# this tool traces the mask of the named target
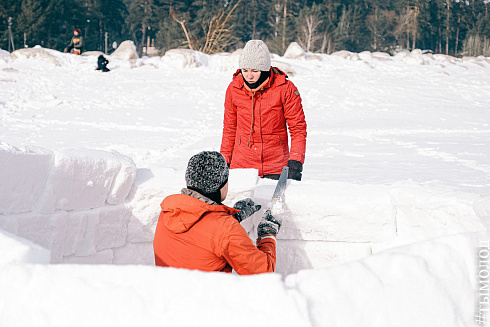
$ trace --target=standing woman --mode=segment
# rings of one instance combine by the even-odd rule
[[[220,152],[225,158],[230,168],[257,168],[260,177],[278,179],[283,167],[289,166],[289,179],[301,180],[306,146],[306,121],[299,92],[293,83],[287,79],[287,75],[275,67],[271,67],[271,57],[267,46],[262,40],[250,40],[245,46],[239,59],[239,70],[233,75],[233,80],[229,85],[226,92],[223,132]],[[289,149],[288,130],[291,138],[291,146]]]

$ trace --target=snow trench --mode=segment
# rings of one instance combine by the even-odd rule
[[[168,168],[138,169],[132,159],[117,152],[83,149],[52,151],[42,148],[18,148],[5,143],[0,143],[0,179],[4,181],[0,187],[0,228],[50,250],[50,263],[121,264],[154,264],[152,244],[154,232],[160,211],[160,203],[167,195],[179,193],[184,184],[184,172]],[[489,217],[490,200],[477,195],[427,187],[411,182],[399,182],[393,185],[363,185],[340,182],[303,181],[288,181],[282,229],[279,234],[277,272],[285,276],[303,269],[330,267],[363,258],[385,249],[441,236],[462,233],[487,231],[485,224]],[[275,187],[275,181],[259,179],[254,169],[231,170],[229,194],[225,204],[231,205],[239,200],[249,196],[265,208]],[[262,214],[261,210],[242,224],[255,240],[255,227]]]

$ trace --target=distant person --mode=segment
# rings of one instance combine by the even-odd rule
[[[98,63],[98,66],[96,70],[101,70],[103,72],[107,72],[111,71],[105,66],[107,66],[109,62],[103,55],[99,55],[97,65]]]
[[[228,191],[228,177],[229,171],[225,159],[220,153],[213,151],[203,151],[191,157],[186,170],[185,177],[187,188],[182,189],[181,194],[171,195],[165,198],[161,204],[161,212],[157,225],[153,244],[156,266],[192,269],[204,271],[216,271],[229,272],[233,270],[242,275],[274,272],[276,263],[276,236],[282,223],[273,217],[268,209],[257,227],[258,238],[255,246],[240,222],[249,217],[260,209],[260,205],[255,205],[251,199],[240,200],[232,208],[220,203],[226,198]]]
[[[74,36],[73,36],[69,45],[65,50],[64,52],[68,53],[72,53],[80,56],[83,50],[83,38],[80,34],[80,30],[75,28],[74,32]]]
[[[276,67],[271,67],[271,57],[267,46],[262,40],[249,40],[245,46],[239,58],[239,70],[233,75],[233,79],[226,91],[222,139],[220,151],[231,169],[236,168],[257,168],[259,176],[274,179],[278,179],[284,166],[289,166],[289,179],[301,180],[305,156],[307,128],[300,95],[294,84],[288,80],[287,75]],[[291,149],[288,140],[288,129],[291,140]]]

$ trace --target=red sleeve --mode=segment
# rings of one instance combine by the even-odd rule
[[[230,164],[231,162],[234,145],[235,141],[237,125],[237,112],[236,107],[233,102],[232,97],[231,84],[226,91],[225,101],[224,108],[225,106],[223,125],[223,130],[221,146],[220,152],[225,158],[227,163]]]
[[[229,229],[226,237],[222,244],[222,255],[228,263],[238,274],[242,275],[257,274],[261,273],[274,272],[276,263],[276,243],[275,238],[266,238],[259,241],[258,242],[257,246],[255,246],[243,227],[235,220]]]
[[[291,139],[290,155],[288,159],[298,161],[304,164],[306,145],[307,127],[303,110],[301,97],[295,85],[291,82],[287,81],[287,86],[284,97],[284,109],[285,117],[288,127]]]

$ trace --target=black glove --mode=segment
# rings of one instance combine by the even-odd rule
[[[273,217],[270,210],[266,210],[268,211],[265,211],[264,215],[259,224],[257,228],[257,233],[259,241],[263,236],[268,234],[271,235],[277,236],[278,233],[282,224],[282,219],[277,219]]]
[[[294,160],[289,160],[288,163],[289,171],[288,175],[288,179],[292,179],[294,180],[301,181],[302,175],[303,165],[301,162]]]
[[[239,210],[241,211],[237,213],[233,216],[240,222],[249,217],[259,210],[260,210],[261,206],[262,205],[255,205],[255,203],[250,198],[246,198],[235,203],[234,208]]]

